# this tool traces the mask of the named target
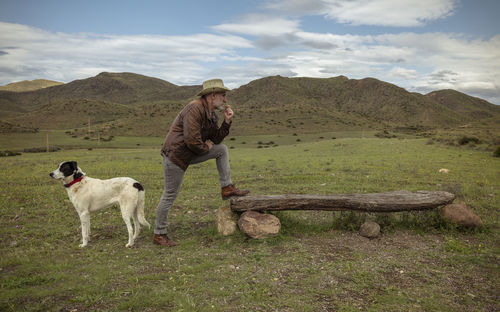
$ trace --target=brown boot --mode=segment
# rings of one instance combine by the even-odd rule
[[[158,245],[170,247],[173,247],[177,245],[177,243],[172,240],[165,234],[154,234],[153,243]]]
[[[251,191],[247,190],[240,190],[234,187],[234,185],[229,185],[227,186],[222,188],[221,193],[222,199],[225,200],[226,200],[234,196],[244,196],[246,195]]]

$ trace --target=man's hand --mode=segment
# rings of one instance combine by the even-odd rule
[[[233,118],[234,114],[234,113],[230,105],[226,105],[225,107],[224,114],[226,123],[230,123],[232,118]]]
[[[206,140],[208,141],[205,141],[205,143],[208,147],[210,151],[211,150],[213,146],[213,144],[210,140]]]

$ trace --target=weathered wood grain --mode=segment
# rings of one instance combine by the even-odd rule
[[[272,195],[250,196],[240,197],[231,199],[230,204],[231,210],[236,212],[251,211],[268,211],[291,210],[320,210],[337,211],[348,210],[368,212],[395,212],[417,210],[427,210],[451,203],[455,199],[455,195],[451,193],[440,191],[419,191],[415,192],[403,191],[393,191],[395,192],[360,194],[315,195]]]

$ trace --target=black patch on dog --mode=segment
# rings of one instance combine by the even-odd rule
[[[65,162],[60,166],[59,170],[63,173],[65,177],[71,176],[74,174],[75,170],[78,170],[77,162],[75,161],[71,161],[69,162]],[[75,178],[77,178],[76,176]],[[80,175],[81,177],[81,174]]]
[[[144,189],[142,185],[140,183],[136,182],[133,184],[133,187],[137,188],[139,191],[144,191]]]

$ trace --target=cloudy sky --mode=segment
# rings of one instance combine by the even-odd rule
[[[64,82],[91,77],[101,72],[131,72],[159,78],[180,85],[201,84],[203,80],[215,77],[223,78],[227,85],[234,88],[256,79],[272,75],[291,77],[332,77],[342,75],[355,79],[370,77],[393,83],[410,91],[425,93],[435,90],[450,88],[500,104],[500,0],[279,0],[213,1],[191,0],[173,1],[151,0],[88,0],[84,1],[52,0],[0,0],[0,85],[18,81],[42,78]]]

